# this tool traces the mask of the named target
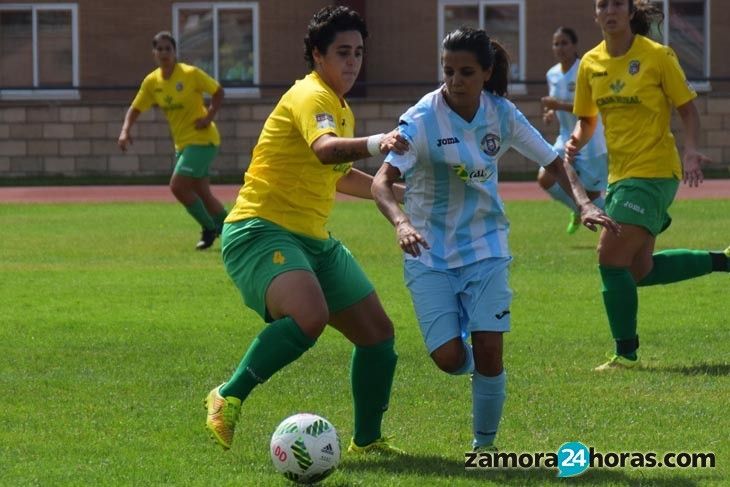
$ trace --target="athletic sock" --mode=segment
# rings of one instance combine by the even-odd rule
[[[390,338],[378,344],[370,346],[355,346],[352,354],[351,373],[351,379],[354,408],[354,441],[357,446],[365,446],[382,437],[381,426],[384,413],[388,408],[391,390],[397,359],[397,355],[394,349],[394,339]]]
[[[473,444],[474,448],[493,444],[501,418],[504,403],[506,396],[506,372],[504,369],[499,375],[492,377],[482,375],[475,371],[472,376],[472,406],[474,439]]]
[[[637,287],[632,276],[627,268],[608,267],[599,265],[599,269],[603,285],[602,293],[604,304],[612,334],[617,346],[616,353],[632,360],[636,359],[636,347],[626,346],[627,343],[631,343],[636,340],[638,302]]]
[[[216,229],[216,230],[219,234],[222,233],[222,230],[225,218],[226,218],[228,213],[226,209],[224,207],[221,212],[217,214],[212,216]]]
[[[185,206],[186,210],[201,226],[203,228],[207,230],[212,230],[216,228],[216,226],[213,220],[207,211],[201,199],[197,198],[192,204]]]
[[[636,284],[639,286],[648,286],[660,284],[668,284],[701,276],[713,272],[713,260],[710,252],[706,251],[701,251],[678,249],[674,249],[658,252],[653,255],[653,267],[649,274]]]
[[[574,212],[579,212],[573,200],[562,188],[557,182],[545,191],[551,196],[551,197],[557,201],[562,203],[569,208]]]
[[[317,341],[306,336],[291,317],[285,317],[268,324],[252,342],[234,374],[225,385],[221,387],[220,394],[225,397],[234,396],[244,401],[254,387],[268,380],[273,374],[298,358]]]

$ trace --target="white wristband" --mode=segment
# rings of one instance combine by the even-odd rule
[[[372,135],[367,138],[367,150],[371,156],[376,156],[380,154],[380,143],[385,136],[384,132],[379,134]]]

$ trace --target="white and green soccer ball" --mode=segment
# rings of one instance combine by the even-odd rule
[[[341,448],[339,438],[333,425],[323,417],[313,414],[301,413],[289,417],[282,421],[273,433],[270,444],[270,454],[275,468],[289,480],[300,483],[313,483],[318,482],[329,476],[336,468],[340,460]]]

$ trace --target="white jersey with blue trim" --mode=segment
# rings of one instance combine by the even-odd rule
[[[549,96],[553,97],[560,101],[572,104],[574,100],[576,84],[576,80],[580,59],[576,59],[570,69],[564,74],[560,63],[549,69],[546,76],[549,89]],[[562,157],[565,143],[569,138],[575,127],[578,119],[572,112],[561,110],[554,110],[559,123],[559,134],[553,146]],[[602,122],[599,114],[596,128],[591,139],[581,150],[577,159],[591,159],[607,153]]]
[[[511,146],[543,167],[559,157],[550,145],[511,102],[502,97],[483,92],[480,98],[480,105],[472,121],[468,123],[448,106],[440,88],[426,95],[400,118],[399,131],[410,143],[409,151],[401,155],[391,152],[384,161],[399,169],[406,182],[405,210],[412,224],[430,244],[430,249],[423,249],[418,259],[430,268],[445,269],[461,267],[486,258],[510,256],[508,241],[509,224],[505,214],[504,204],[498,192],[498,160]],[[407,259],[417,258],[406,254]]]

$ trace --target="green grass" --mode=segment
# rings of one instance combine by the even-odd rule
[[[244,305],[223,269],[218,252],[195,252],[196,228],[181,208],[173,204],[99,204],[95,205],[0,205],[0,485],[288,485],[273,469],[267,451],[269,437],[281,419],[296,412],[312,411],[331,419],[346,444],[352,428],[348,367],[351,345],[329,328],[316,347],[255,391],[246,402],[233,450],[223,454],[204,434],[202,399],[209,389],[227,378],[262,324]],[[597,375],[590,370],[612,346],[601,302],[594,250],[597,236],[583,229],[571,238],[563,233],[568,213],[553,202],[510,202],[513,305],[513,330],[507,337],[508,396],[498,442],[503,451],[523,452],[554,451],[566,441],[581,441],[599,451],[713,451],[717,456],[717,469],[638,469],[592,470],[573,480],[556,479],[554,470],[464,471],[463,454],[470,441],[470,392],[468,378],[441,374],[427,357],[402,278],[401,257],[391,228],[369,202],[338,203],[329,229],[349,246],[370,275],[396,327],[399,364],[384,430],[413,455],[403,460],[344,458],[340,469],[323,484],[331,486],[511,485],[542,484],[701,486],[730,483],[730,422],[727,406],[730,391],[728,275],[714,275],[675,285],[640,289],[640,330],[646,371]],[[730,201],[680,201],[673,207],[674,224],[659,240],[658,248],[723,248],[730,243]]]

